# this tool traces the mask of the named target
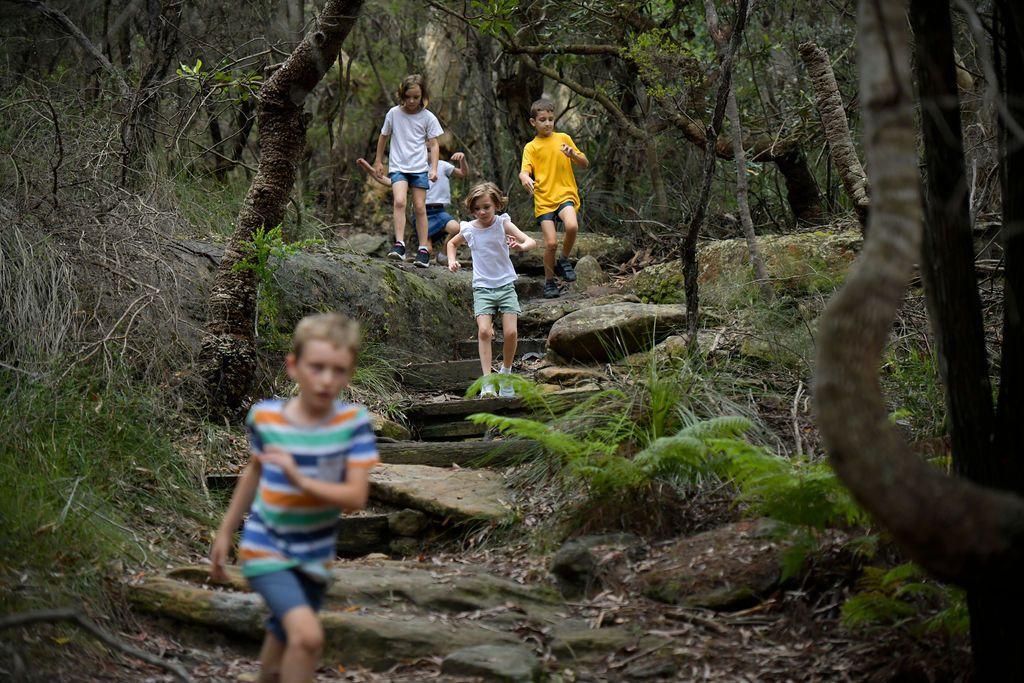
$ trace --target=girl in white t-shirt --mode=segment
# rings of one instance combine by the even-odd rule
[[[515,394],[513,384],[503,377],[510,375],[518,338],[517,327],[518,315],[521,311],[515,289],[516,273],[510,259],[509,250],[524,252],[536,247],[536,241],[517,228],[507,214],[498,214],[505,206],[507,199],[493,182],[484,182],[472,187],[465,201],[466,207],[477,220],[460,223],[460,231],[447,243],[448,268],[454,273],[462,268],[457,258],[457,246],[468,244],[472,252],[474,311],[478,327],[478,344],[482,372],[485,377],[492,372],[493,316],[500,313],[502,317],[503,339],[503,354],[497,393],[493,382],[485,382],[480,392],[481,397],[498,395],[512,398]]]
[[[378,139],[373,173],[379,178],[384,176],[383,155],[390,136],[389,175],[392,185],[394,216],[395,244],[388,256],[401,260],[406,259],[405,229],[407,197],[411,188],[419,248],[414,259],[416,267],[429,267],[428,223],[425,204],[426,192],[431,182],[437,180],[439,151],[438,138],[444,132],[436,116],[427,109],[428,99],[425,81],[421,75],[413,74],[404,78],[397,92],[399,104],[388,111]]]

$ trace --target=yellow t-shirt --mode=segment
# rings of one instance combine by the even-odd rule
[[[581,205],[571,160],[561,150],[561,144],[567,144],[579,153],[578,149],[569,135],[553,131],[548,137],[538,136],[524,146],[520,171],[530,173],[534,179],[535,217],[557,210],[559,205],[567,201],[572,201],[577,210]]]

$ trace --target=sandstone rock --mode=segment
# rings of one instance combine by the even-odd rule
[[[372,411],[370,415],[374,431],[379,436],[393,439],[397,441],[402,441],[411,440],[412,436],[410,430],[400,423]]]
[[[675,305],[627,304],[610,304],[580,309],[558,320],[552,327],[548,337],[548,346],[560,356],[571,360],[584,361],[604,361],[614,359],[649,348],[685,324],[685,307]]]
[[[744,606],[769,593],[781,584],[780,546],[771,536],[773,524],[765,520],[744,520],[680,540],[636,577],[644,595],[659,601],[686,606],[725,610]]]
[[[607,265],[618,265],[627,261],[633,256],[634,251],[632,247],[627,241],[614,237],[592,233],[578,233],[572,256],[578,259],[588,256],[594,257],[599,263]],[[528,231],[526,232],[538,242],[538,248],[524,253],[514,253],[511,258],[518,272],[543,272],[543,234],[538,231]],[[559,245],[564,236],[559,235]]]
[[[387,549],[391,535],[387,515],[379,514],[364,514],[360,515],[343,515],[338,519],[337,553],[343,557],[356,557]]]
[[[489,470],[475,469],[453,469],[416,465],[397,465],[381,464],[371,471],[371,495],[374,499],[395,505],[406,506],[439,517],[459,521],[477,520],[498,522],[510,518],[512,511],[507,502],[511,500],[511,492],[504,486],[502,474]]]
[[[511,645],[480,645],[454,651],[442,660],[441,674],[456,676],[475,676],[487,681],[494,681],[512,683],[532,683],[540,680],[541,672],[540,662],[533,652],[521,646]]]
[[[413,537],[417,536],[426,524],[426,516],[421,512],[417,510],[404,509],[389,514],[387,518],[389,528],[392,533],[398,536],[406,536]]]
[[[576,286],[579,290],[586,290],[591,287],[603,284],[608,281],[608,277],[603,271],[600,264],[596,258],[588,255],[579,259],[575,265],[575,271],[577,275]]]
[[[541,299],[527,303],[523,307],[523,312],[519,317],[518,324],[520,332],[547,331],[552,324],[561,318],[582,308],[615,303],[640,303],[640,299],[633,294],[625,293],[619,293],[590,298],[579,296],[564,296],[557,299]]]
[[[392,538],[389,544],[389,554],[393,557],[401,558],[413,556],[419,554],[421,545],[418,539],[410,537],[401,536]]]
[[[575,385],[587,381],[602,381],[607,380],[607,375],[601,371],[588,368],[576,367],[549,366],[539,369],[535,374],[535,380],[539,382],[563,385]]]
[[[549,561],[549,570],[557,579],[559,588],[564,596],[571,598],[587,593],[596,586],[597,559],[586,545],[575,541],[569,541],[562,546]]]
[[[337,245],[342,249],[361,255],[368,255],[381,256],[385,255],[390,245],[388,237],[382,234],[354,233],[338,240]]]

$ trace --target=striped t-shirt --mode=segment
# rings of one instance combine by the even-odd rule
[[[243,529],[239,553],[243,573],[247,578],[297,566],[315,578],[327,578],[326,563],[335,558],[336,528],[339,510],[293,486],[279,466],[263,465],[258,489]],[[318,425],[313,427],[295,425],[284,414],[285,400],[273,399],[259,402],[251,408],[245,422],[253,452],[261,453],[266,446],[276,446],[292,454],[301,474],[324,481],[345,482],[347,468],[373,466],[378,460],[375,435],[366,409],[359,405],[335,402],[333,412]]]

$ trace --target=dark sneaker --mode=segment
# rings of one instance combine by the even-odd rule
[[[429,267],[429,252],[424,248],[420,248],[417,252],[414,265],[421,268],[425,268]]]
[[[558,298],[560,295],[559,287],[554,279],[545,281],[543,292],[544,298]]]
[[[553,270],[557,275],[561,276],[568,282],[574,282],[577,278],[576,274],[572,265],[566,256],[558,256]]]
[[[404,261],[405,260],[406,250],[404,245],[396,242],[389,253],[388,252],[388,257],[391,258]]]

